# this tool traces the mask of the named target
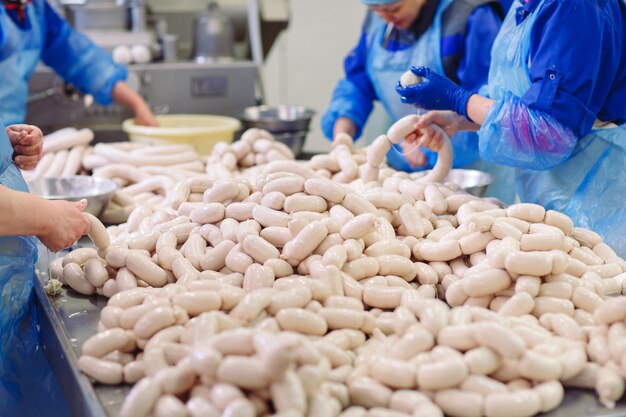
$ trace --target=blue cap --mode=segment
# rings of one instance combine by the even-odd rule
[[[384,5],[398,2],[399,0],[361,0],[361,2],[367,5]]]

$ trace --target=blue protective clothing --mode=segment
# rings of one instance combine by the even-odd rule
[[[58,15],[45,0],[35,0],[26,7],[26,18],[21,22],[14,11],[9,11],[0,5],[0,72],[2,76],[2,82],[0,86],[0,117],[7,125],[24,122],[26,111],[28,92],[28,81],[40,59],[54,70],[66,81],[73,84],[83,92],[93,95],[97,102],[105,105],[112,103],[112,90],[117,82],[125,80],[127,76],[127,70],[122,66],[114,63],[109,53],[96,46],[84,35],[72,29],[69,24]]]
[[[500,0],[500,3],[505,11],[508,12],[508,11],[513,3],[513,0]]]
[[[626,257],[626,199],[626,125],[626,7],[626,3],[595,0],[531,0],[527,3],[516,2],[509,12],[492,50],[493,59],[486,93],[496,102],[487,114],[479,135],[481,155],[488,160],[501,162],[516,167],[517,190],[522,201],[540,204],[547,208],[561,211],[569,215],[576,225],[595,230],[621,257]],[[596,119],[612,123],[601,128]]]
[[[437,73],[426,67],[411,67],[411,71],[416,75],[423,78],[422,82],[416,85],[403,87],[398,80],[396,87],[396,91],[401,97],[401,101],[404,103],[414,104],[430,110],[453,110],[458,114],[467,118],[467,104],[470,97],[473,93],[464,89],[445,77]]]
[[[38,322],[34,306],[33,280],[35,279],[35,263],[37,255],[37,240],[33,237],[0,236],[0,416],[38,417],[39,416],[58,417],[70,415],[53,373],[38,341],[37,328]],[[19,191],[29,191],[19,170],[12,162],[13,149],[5,132],[4,126],[0,122],[0,185]]]
[[[360,137],[363,128],[373,108],[373,100],[380,100],[389,115],[395,120],[416,112],[414,107],[400,102],[394,90],[395,83],[405,71],[413,65],[426,65],[443,73],[442,56],[458,54],[460,50],[472,51],[464,54],[456,74],[465,88],[476,92],[486,81],[490,58],[489,51],[484,45],[490,45],[498,32],[501,21],[496,12],[488,5],[480,6],[473,11],[468,20],[465,38],[456,36],[442,37],[442,15],[453,0],[441,0],[436,9],[432,23],[427,30],[418,37],[409,30],[403,31],[397,30],[386,40],[387,26],[384,21],[372,14],[368,15],[361,37],[357,46],[345,60],[345,78],[339,81],[334,91],[330,106],[322,118],[322,128],[326,137],[331,138],[336,119],[346,117],[352,120],[358,129],[355,138]],[[475,134],[465,132],[453,138],[456,167],[464,166],[478,160],[477,138]],[[414,171],[398,147],[394,147],[387,155],[388,163],[396,169],[407,171]],[[436,153],[423,149],[428,159],[427,169],[433,166],[436,161]]]

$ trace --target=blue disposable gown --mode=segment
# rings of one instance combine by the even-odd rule
[[[626,126],[626,3],[619,1],[589,0],[531,0],[526,3],[515,1],[494,44],[488,86],[483,92],[496,101],[487,114],[479,135],[480,155],[487,160],[516,167],[517,191],[522,201],[536,203],[568,214],[578,226],[589,228],[599,233],[622,257],[626,256],[626,198]]]
[[[0,6],[0,72],[2,79],[0,86],[0,119],[7,124],[23,123],[26,111],[28,92],[28,81],[40,59],[53,69],[66,81],[74,85],[83,92],[93,95],[97,102],[105,105],[112,103],[112,90],[116,83],[126,79],[127,73],[125,67],[114,63],[109,53],[94,45],[87,37],[72,29],[69,24],[58,15],[45,0],[35,0],[26,6],[26,17],[21,22],[14,10],[9,11]]]
[[[340,80],[335,88],[329,108],[322,117],[322,128],[326,137],[331,138],[335,121],[341,117],[347,117],[355,123],[357,130],[355,138],[359,138],[363,128],[373,108],[373,101],[379,100],[394,121],[415,112],[414,106],[400,103],[394,89],[395,84],[402,74],[412,66],[425,65],[444,73],[442,57],[465,51],[456,75],[461,82],[461,86],[470,91],[478,91],[486,82],[489,69],[491,45],[497,34],[501,23],[500,17],[488,4],[475,9],[468,19],[465,38],[457,36],[443,37],[441,24],[443,11],[451,4],[452,0],[441,0],[430,28],[418,38],[409,31],[396,31],[398,36],[383,46],[386,24],[373,14],[368,15],[358,46],[344,59],[345,78]],[[487,195],[512,203],[514,196],[513,178],[510,168],[496,166],[479,160],[478,138],[475,132],[460,132],[452,138],[454,150],[454,166],[490,171],[499,182],[488,189]],[[416,171],[406,160],[400,147],[396,145],[387,154],[387,162],[397,170]],[[433,168],[437,158],[436,153],[423,149],[429,163],[423,169]]]
[[[37,255],[37,240],[33,237],[0,236],[0,416],[39,417],[69,417],[70,413],[59,389],[57,380],[51,370],[38,339],[37,329],[38,323],[35,307],[33,284],[35,277],[34,267]],[[5,132],[5,128],[0,121],[0,185],[18,191],[29,192],[19,170],[12,162],[13,149]]]

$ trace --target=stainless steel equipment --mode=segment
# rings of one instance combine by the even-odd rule
[[[452,169],[444,182],[451,182],[457,185],[469,193],[480,197],[483,196],[487,186],[491,184],[493,180],[492,176],[489,173],[478,170],[462,169]]]
[[[66,15],[68,20],[76,29],[81,31],[90,30],[105,30],[110,31],[117,30],[122,31],[126,29],[127,23],[127,14],[125,8],[117,6],[115,3],[103,3],[91,2],[89,3],[68,5]]]
[[[31,193],[49,200],[59,200],[78,201],[82,199],[86,199],[88,203],[85,211],[99,217],[105,210],[108,205],[113,194],[118,187],[118,184],[111,180],[103,178],[88,176],[72,176],[70,177],[60,177],[40,178],[28,183]]]
[[[493,181],[493,177],[488,173],[480,170],[460,169],[451,169],[444,182],[447,183],[453,183],[457,185],[462,189],[469,193],[479,197],[483,196],[487,188]],[[428,174],[431,171],[427,170],[425,171],[419,171],[411,174],[411,179],[418,179]]]
[[[314,111],[301,106],[278,105],[280,106],[258,106],[246,108],[240,116],[244,128],[250,128],[255,127],[267,130],[273,134],[275,138],[290,147],[296,156],[300,153],[309,127],[310,122],[314,114]]]
[[[229,18],[223,12],[218,4],[214,2],[209,5],[208,9],[195,18],[194,23],[193,58],[196,62],[203,62],[207,60],[230,59],[234,59],[234,34],[233,25]]]
[[[262,57],[278,34],[287,24],[287,0],[56,0],[54,6],[98,45],[110,51],[119,46],[143,45],[149,48],[155,61],[147,64],[130,65],[128,83],[143,96],[156,114],[175,113],[213,114],[230,116],[240,114],[247,107],[257,104],[260,85],[255,79],[260,60],[252,60],[252,45],[264,45],[255,56]],[[26,120],[48,132],[65,126],[90,127],[95,131],[97,141],[123,140],[127,137],[120,129],[121,121],[134,116],[126,109],[116,104],[106,107],[95,104],[72,86],[65,83],[44,65],[38,67],[29,84],[30,94]],[[199,62],[190,61],[194,19],[205,9],[210,1],[216,1],[233,26],[234,42],[234,59]],[[259,1],[283,12],[266,14],[264,8],[250,7]],[[250,22],[259,22],[260,31],[248,30]]]
[[[129,66],[129,84],[142,95],[157,114],[174,113],[232,115],[238,114],[245,108],[255,103],[255,84],[256,68],[251,61],[235,61],[227,63],[220,62],[212,63],[177,62],[155,63]],[[62,80],[48,68],[40,68],[30,80],[31,94],[38,94],[37,98],[29,103],[26,122],[39,126],[46,133],[65,126],[88,127],[94,130],[97,141],[105,141],[124,140],[127,136],[121,129],[121,122],[134,116],[128,109],[116,104],[105,107],[95,104],[86,107],[82,96],[72,90],[68,90]]]

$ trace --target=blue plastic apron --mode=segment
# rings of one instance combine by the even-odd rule
[[[10,417],[69,416],[65,402],[48,362],[38,341],[36,312],[34,306],[33,281],[36,277],[34,268],[37,255],[37,240],[33,237],[0,236],[0,417]],[[0,122],[0,185],[14,190],[28,192],[28,188],[20,172],[12,161],[13,149],[5,131],[4,125]]]
[[[412,66],[426,66],[443,75],[444,71],[441,55],[442,15],[446,9],[455,0],[441,0],[430,28],[420,36],[418,40],[410,47],[403,50],[393,51],[385,49],[383,45],[386,28],[386,24],[380,19],[376,18],[371,19],[367,31],[370,50],[368,54],[367,71],[376,92],[377,96],[392,119],[397,120],[407,115],[416,113],[415,106],[401,103],[395,90],[395,86],[401,75]],[[455,154],[454,166],[464,166],[478,159],[478,140],[476,134],[464,132],[455,136],[453,142]],[[387,161],[394,169],[411,172],[417,170],[408,163],[403,155],[400,146],[396,145],[387,153]],[[428,166],[420,169],[427,169],[433,166],[437,158],[436,153],[426,149],[422,149],[428,159]]]
[[[610,128],[595,128],[587,135],[579,140],[570,158],[561,164],[549,170],[539,171],[516,168],[516,185],[521,201],[540,204],[548,209],[554,209],[565,213],[573,219],[576,226],[586,227],[600,234],[606,242],[622,257],[626,256],[626,127],[614,125]],[[515,16],[516,8],[521,6],[520,2],[516,1],[507,16],[500,32],[493,45],[488,88],[488,95],[495,100],[500,100],[507,90],[520,97],[531,87],[528,63],[530,46],[530,32],[542,3],[517,26]]]
[[[0,74],[2,74],[2,82],[0,86],[0,113],[3,122],[8,125],[24,122],[26,112],[28,91],[28,81],[36,66],[41,56],[45,36],[36,14],[35,5],[31,3],[25,10],[29,24],[28,28],[22,29],[12,20],[5,8],[0,6],[0,23],[2,30],[2,47],[0,51]]]

